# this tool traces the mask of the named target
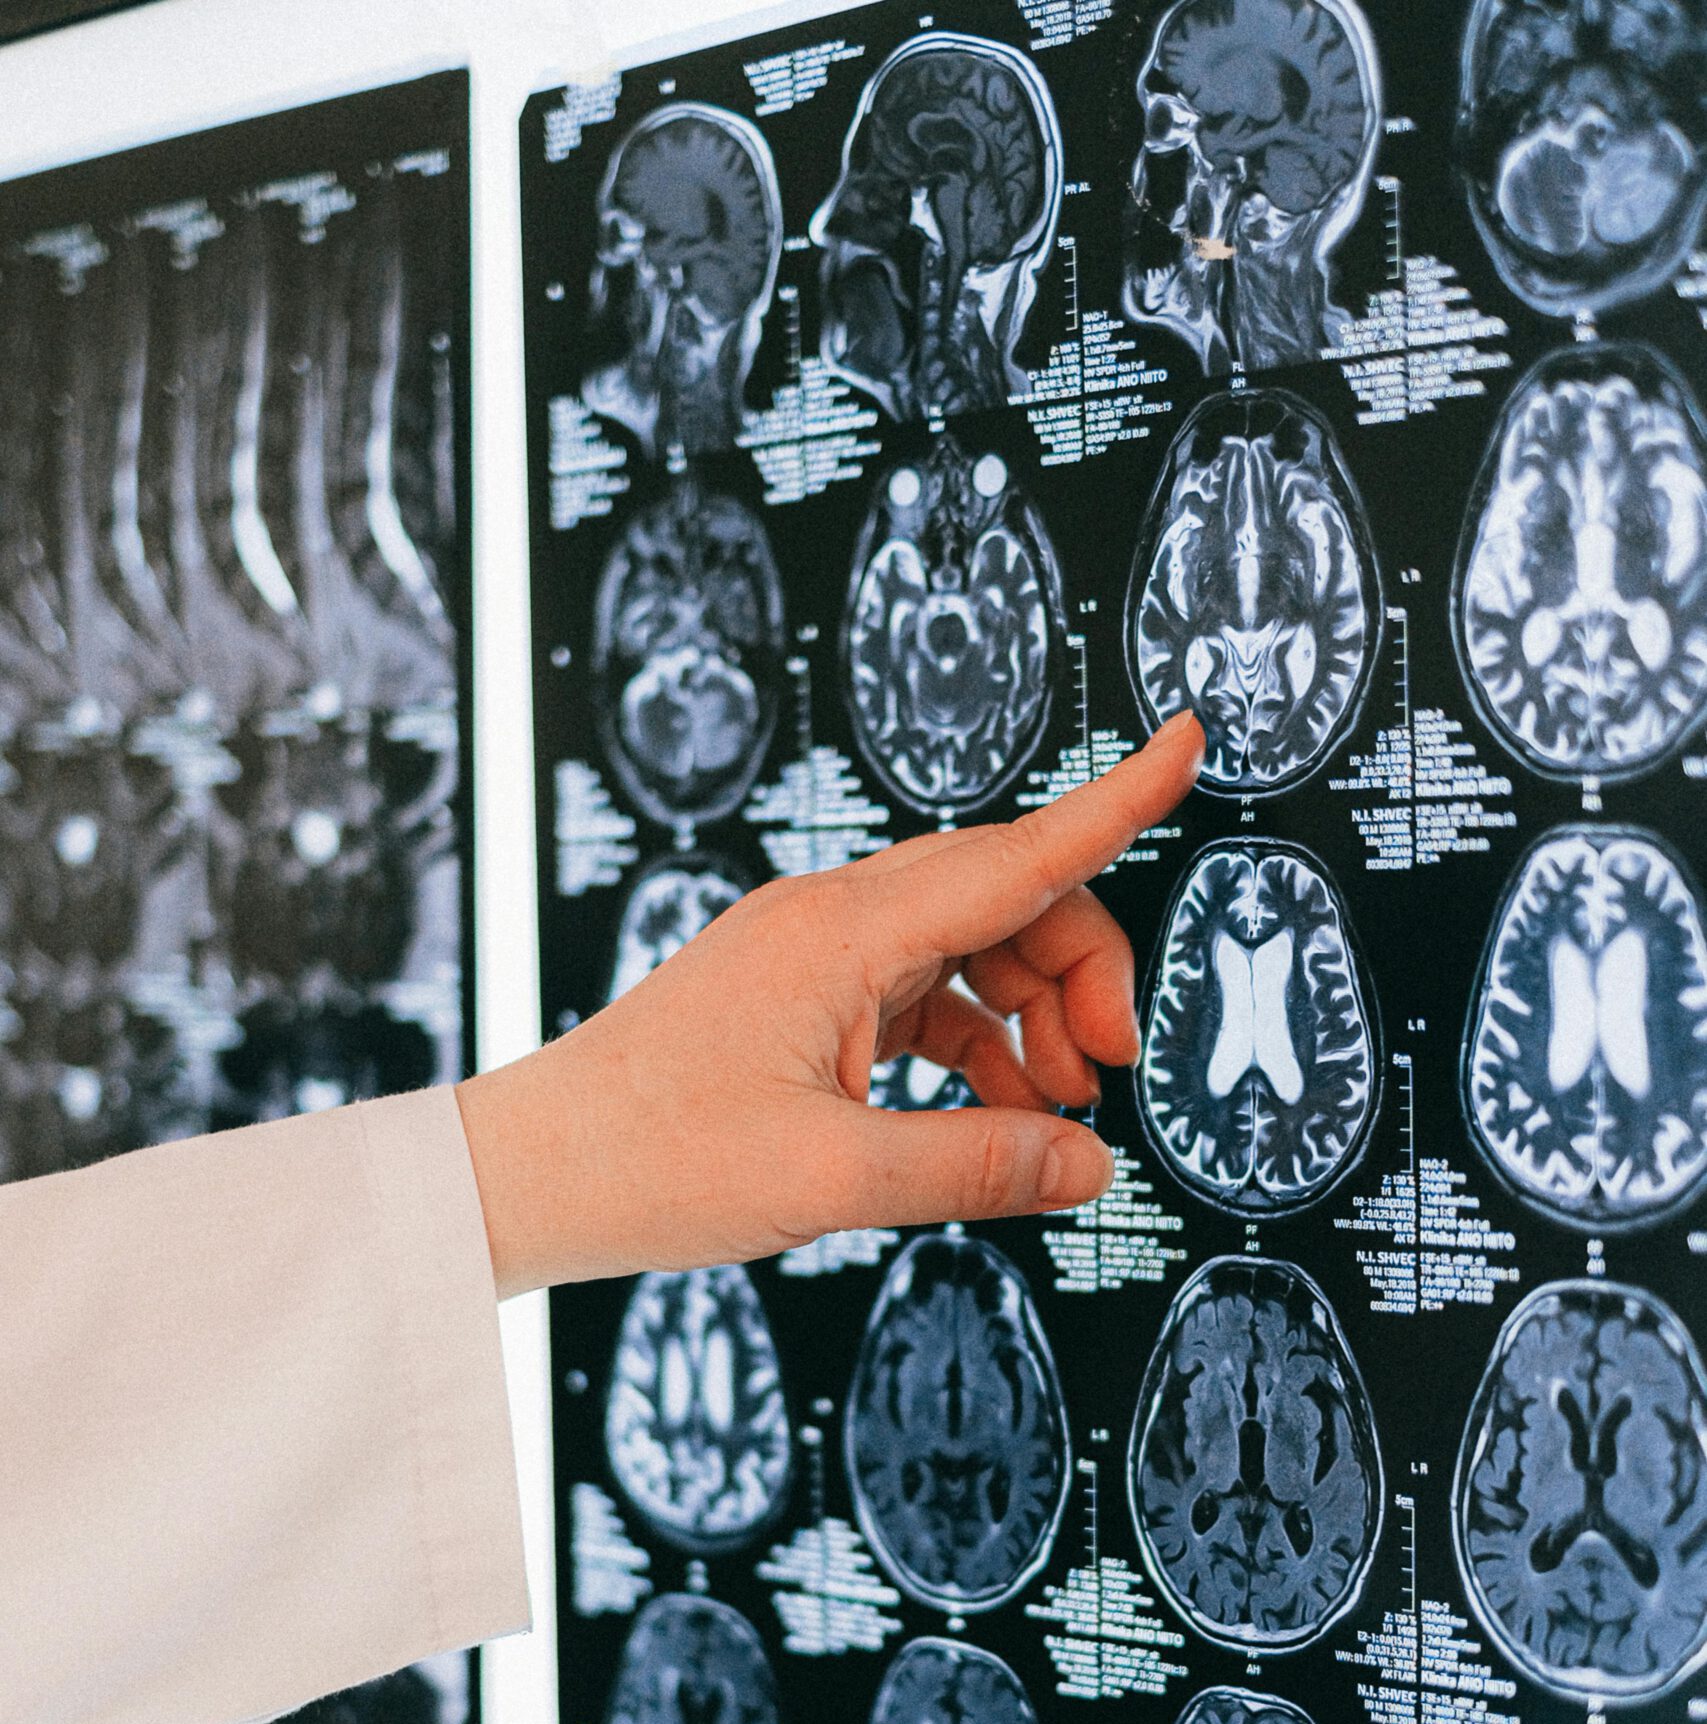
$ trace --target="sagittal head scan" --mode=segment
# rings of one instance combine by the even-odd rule
[[[1055,236],[1062,192],[1060,131],[1049,90],[1028,58],[1006,45],[956,33],[932,32],[908,41],[885,61],[867,84],[844,146],[841,178],[811,220],[811,238],[822,249],[823,361],[898,419],[1000,406],[1029,383],[1013,357]]]
[[[1332,253],[1363,207],[1383,118],[1374,40],[1355,0],[1179,0],[1161,18],[1136,85],[1144,136],[1132,172],[1124,301],[1130,319],[1166,330],[1189,345],[1208,375],[1311,361],[1339,340],[1348,315],[1331,301]]]
[[[745,894],[735,869],[711,856],[692,853],[663,858],[644,870],[631,888],[618,925],[615,957],[606,999],[614,1001],[647,976]]]
[[[622,1322],[606,1408],[606,1448],[613,1475],[631,1502],[659,1534],[685,1550],[706,1552],[740,1546],[780,1510],[791,1474],[791,1431],[772,1332],[750,1276],[737,1265],[677,1273],[650,1273],[639,1277]]]
[[[846,1453],[858,1523],[884,1567],[910,1597],[951,1614],[992,1609],[1013,1597],[1048,1559],[1065,1504],[1070,1472],[1068,1425],[1054,1361],[1027,1287],[1009,1260],[980,1239],[930,1234],[914,1241],[892,1266],[875,1304],[859,1354],[845,1418]]]
[[[1523,1675],[1560,1699],[1598,1706],[1644,1702],[1661,1695],[1707,1660],[1707,1504],[1700,1489],[1707,1466],[1707,1381],[1695,1342],[1671,1310],[1646,1291],[1599,1280],[1552,1283],[1529,1294],[1504,1324],[1466,1423],[1454,1485],[1454,1534],[1460,1572],[1472,1607],[1496,1645]]]
[[[937,439],[926,461],[895,466],[880,480],[858,542],[843,635],[850,711],[860,746],[888,789],[915,809],[939,814],[964,813],[992,799],[1027,762],[1047,722],[1064,629],[1059,568],[1043,520],[997,454],[970,457],[951,436]]]
[[[731,447],[741,426],[743,394],[771,302],[782,240],[780,195],[770,147],[748,120],[700,103],[674,103],[654,111],[628,132],[612,157],[598,196],[598,252],[591,283],[590,339],[600,359],[584,378],[583,396],[588,406],[628,427],[651,455],[676,447],[689,456]]]
[[[1707,8],[1698,0],[1644,0],[1630,5],[1594,0],[1475,0],[1463,44],[1457,151],[1474,221],[1499,273],[1512,291],[1541,312],[1561,315],[1624,304],[1664,284],[1696,242],[1707,194]]]
[[[764,527],[741,503],[679,479],[660,500],[639,510],[620,532],[600,575],[594,622],[594,674],[599,684],[598,721],[607,755],[624,789],[645,814],[666,824],[687,825],[719,818],[737,808],[760,768],[774,728],[783,629],[781,583]]]
[[[1478,1144],[1496,1172],[1525,1202],[1559,1222],[1596,1234],[1646,1226],[1694,1201],[1707,1174],[1707,938],[1701,892],[1677,854],[1654,834],[1618,826],[1582,825],[1554,829],[1521,862],[1496,916],[1474,992],[1465,1043],[1465,1109]]]
[[[1213,844],[1195,859],[1174,897],[1152,967],[1142,1057],[1136,1075],[1141,1116],[1167,1168],[1195,1194],[1224,1209],[1245,1214],[1289,1213],[1318,1199],[1349,1170],[1361,1152],[1377,1109],[1380,1063],[1375,1005],[1339,891],[1305,851],[1275,841],[1253,840]]]
[[[1525,764],[1545,776],[1623,778],[1654,768],[1698,726],[1707,707],[1707,422],[1684,379],[1653,349],[1633,343],[1564,349],[1538,363],[1515,389],[1496,427],[1475,491],[1461,547],[1453,604],[1455,636],[1471,693],[1495,736]]]
[[[1315,1282],[1290,1263],[1253,1257],[1224,1257],[1205,1264],[1175,1296],[1146,1373],[1133,1432],[1130,1459],[1131,1502],[1146,1568],[1173,1609],[1204,1638],[1233,1648],[1287,1653],[1314,1642],[1357,1600],[1373,1557],[1382,1520],[1383,1473],[1370,1402],[1336,1315]]]
[[[605,1724],[778,1724],[775,1676],[754,1627],[733,1608],[706,1597],[677,1593],[657,1597],[640,1612],[625,1647],[605,1715]]]
[[[1312,1720],[1300,1709],[1274,1696],[1228,1687],[1219,1687],[1201,1692],[1186,1707],[1176,1724],[1312,1724]]]
[[[1210,790],[1255,795],[1287,788],[1317,770],[1353,723],[1366,693],[1379,643],[1383,599],[1366,514],[1328,423],[1300,398],[1279,390],[1253,390],[1208,399],[1191,413],[1172,445],[1139,542],[1128,590],[1126,632],[1129,667],[1146,717],[1156,725],[1190,708],[1205,726],[1206,750],[1201,782]]]
[[[1036,1724],[1036,1714],[1019,1678],[1003,1660],[988,1652],[946,1639],[920,1638],[905,1646],[890,1665],[871,1711],[870,1724]]]

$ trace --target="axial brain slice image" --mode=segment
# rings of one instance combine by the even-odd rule
[[[742,504],[683,480],[632,518],[620,533],[601,574],[596,601],[593,648],[600,731],[617,778],[642,811],[659,822],[681,826],[719,818],[737,808],[761,766],[775,723],[777,673],[783,633],[781,583],[763,526]]]
[[[599,253],[592,280],[589,338],[600,358],[584,378],[587,405],[629,427],[650,454],[675,446],[689,456],[730,448],[740,427],[744,389],[771,299],[782,240],[779,190],[769,147],[755,128],[735,114],[697,103],[677,103],[651,114],[626,135],[613,157],[598,199]]]
[[[1307,1714],[1285,1701],[1272,1696],[1235,1688],[1219,1687],[1202,1692],[1188,1704],[1176,1724],[1313,1724]]]
[[[1132,1507],[1146,1568],[1171,1606],[1198,1632],[1219,1645],[1290,1652],[1315,1641],[1359,1596],[1379,1537],[1383,1496],[1382,1467],[1368,1396],[1336,1316],[1315,1282],[1290,1263],[1228,1256],[1206,1263],[1175,1296],[1146,1374],[1132,1436],[1130,1477]]]
[[[745,893],[733,869],[711,857],[691,854],[669,857],[645,870],[632,888],[619,921],[608,1001],[620,997],[686,944]]]
[[[950,436],[937,440],[927,461],[896,466],[881,479],[856,549],[843,644],[850,710],[859,745],[888,790],[916,809],[943,815],[969,811],[991,800],[1024,766],[1047,724],[1063,631],[1059,567],[1042,519],[994,453],[971,459]]]
[[[1329,298],[1332,251],[1362,208],[1381,122],[1379,82],[1369,27],[1351,0],[1181,0],[1162,16],[1136,87],[1145,130],[1133,173],[1125,288],[1126,310],[1136,321],[1165,327],[1193,347],[1206,373],[1297,363],[1317,358],[1349,319]]]
[[[728,1266],[677,1273],[651,1273],[639,1277],[622,1322],[606,1407],[605,1438],[611,1471],[627,1497],[660,1535],[688,1551],[706,1552],[738,1546],[756,1533],[780,1509],[791,1475],[791,1433],[772,1334],[756,1291],[744,1268]]]
[[[1469,1599],[1488,1633],[1520,1672],[1558,1697],[1607,1704],[1643,1702],[1663,1693],[1707,1658],[1707,1506],[1701,1487],[1707,1464],[1707,1382],[1695,1343],[1671,1310],[1645,1291],[1604,1281],[1555,1283],[1530,1293],[1505,1323],[1466,1422],[1454,1486],[1454,1533],[1460,1569]]]
[[[1694,1201],[1707,1174],[1707,936],[1701,892],[1678,856],[1655,835],[1626,827],[1578,825],[1550,831],[1522,860],[1497,915],[1474,991],[1465,1044],[1466,1111],[1480,1147],[1497,1173],[1526,1201],[1555,1220],[1594,1233],[1646,1226]]]
[[[605,1715],[605,1724],[778,1724],[775,1677],[755,1629],[738,1611],[709,1598],[677,1593],[656,1598],[642,1610],[626,1643]]]
[[[1068,1426],[1054,1362],[1028,1290],[1012,1263],[981,1239],[929,1234],[914,1241],[890,1268],[868,1323],[848,1400],[844,1442],[858,1523],[885,1569],[911,1598],[953,1614],[992,1609],[1014,1596],[1048,1558],[1064,1507],[1070,1468]]]
[[[1542,361],[1520,383],[1500,418],[1473,497],[1454,593],[1454,627],[1472,695],[1500,741],[1534,770],[1549,776],[1627,777],[1653,768],[1698,725],[1707,704],[1707,425],[1686,383],[1658,353],[1641,345],[1595,345],[1565,350]]]
[[[1127,655],[1145,715],[1156,725],[1190,708],[1205,726],[1206,750],[1201,782],[1208,789],[1248,795],[1285,789],[1317,770],[1354,721],[1366,691],[1378,646],[1383,601],[1365,512],[1327,423],[1300,399],[1282,391],[1254,390],[1207,400],[1190,415],[1169,452],[1134,562],[1127,600]]]
[[[1659,287],[1679,268],[1696,239],[1707,195],[1707,8],[1698,0],[1651,0],[1609,6],[1600,0],[1476,0],[1467,23],[1456,147],[1474,219],[1498,272],[1513,291],[1541,312],[1563,315],[1624,304]]]
[[[1036,1714],[1020,1680],[1006,1663],[991,1653],[945,1639],[923,1638],[907,1644],[890,1665],[871,1711],[870,1724],[1036,1724]]]
[[[1153,967],[1137,1085],[1141,1116],[1167,1168],[1195,1194],[1226,1210],[1248,1214],[1288,1212],[1315,1201],[1348,1171],[1360,1154],[1376,1112],[1379,1084],[1378,1033],[1374,1003],[1339,892],[1304,851],[1271,840],[1215,844],[1197,857],[1174,896]]]
[[[824,363],[869,393],[895,419],[1002,405],[1027,383],[1013,356],[1053,240],[1062,192],[1059,129],[1047,87],[1030,62],[1012,48],[975,37],[939,32],[915,38],[886,59],[867,86],[844,150],[842,177],[811,223],[811,239],[823,250]]]

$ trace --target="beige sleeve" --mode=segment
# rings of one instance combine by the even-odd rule
[[[477,1190],[453,1091],[443,1088],[125,1155],[91,1168],[0,1188],[0,1718],[39,1724],[227,1724],[272,1716],[422,1657],[526,1628],[529,1618],[516,1479],[491,1268]]]

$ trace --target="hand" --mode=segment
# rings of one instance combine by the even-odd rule
[[[1204,746],[1197,720],[1181,714],[1115,770],[1017,821],[916,838],[837,870],[768,884],[739,901],[681,951],[605,1010],[534,1055],[458,1086],[501,1297],[566,1280],[741,1261],[795,1247],[830,1231],[1049,1211],[1095,1199],[1112,1179],[1111,1154],[1090,1130],[1055,1113],[1099,1098],[1094,1064],[1129,1066],[1138,1058],[1132,952],[1119,926],[1084,885],[1176,806],[1195,780]],[[908,1052],[964,1072],[985,1108],[896,1114],[866,1105],[871,1064]],[[1019,1015],[1024,1051],[1016,1049],[1004,1019]],[[977,999],[948,987],[959,974]]]

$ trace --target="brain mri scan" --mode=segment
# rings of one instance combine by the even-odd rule
[[[695,852],[669,856],[647,866],[630,890],[617,928],[615,957],[606,999],[619,998],[702,931],[712,921],[745,894],[738,870],[716,857]]]
[[[869,395],[896,420],[999,406],[1030,383],[1013,358],[1054,239],[1062,193],[1060,132],[1049,90],[1030,60],[1010,47],[968,35],[933,31],[910,40],[884,61],[865,88],[844,146],[841,177],[810,223],[811,239],[821,249],[822,357],[827,367]]]
[[[1456,148],[1474,222],[1498,271],[1511,291],[1543,313],[1566,315],[1624,304],[1665,284],[1695,243],[1707,197],[1707,7],[1698,0],[1643,0],[1636,4],[1606,4],[1601,0],[1474,0],[1464,40]]]
[[[920,1638],[905,1646],[890,1665],[871,1711],[870,1724],[1037,1724],[1036,1714],[1019,1679],[1007,1664],[991,1653],[946,1639]]]
[[[1377,1112],[1381,1064],[1375,1002],[1339,891],[1305,851],[1275,840],[1215,843],[1198,855],[1175,893],[1152,966],[1137,1087],[1141,1118],[1166,1167],[1194,1194],[1223,1209],[1248,1215],[1292,1212],[1320,1198],[1356,1163]]]
[[[997,454],[971,458],[951,436],[937,439],[926,461],[898,465],[881,478],[858,542],[844,629],[844,656],[851,716],[859,746],[889,791],[917,810],[942,815],[965,813],[990,801],[1024,767],[1047,725],[1064,636],[1060,572],[1043,520]]]
[[[778,1724],[775,1676],[753,1625],[731,1607],[706,1597],[675,1593],[656,1598],[642,1610],[627,1640],[605,1716],[605,1724]]]
[[[631,1502],[661,1536],[685,1550],[707,1553],[739,1546],[761,1529],[782,1507],[791,1476],[791,1432],[771,1330],[753,1283],[744,1268],[727,1266],[676,1273],[650,1273],[639,1277],[622,1321],[606,1408],[605,1443],[613,1475]]]
[[[1162,328],[1191,347],[1206,374],[1225,374],[1237,362],[1249,370],[1308,362],[1339,341],[1348,317],[1331,299],[1332,254],[1363,208],[1383,119],[1379,74],[1371,33],[1354,0],[1180,0],[1162,15],[1136,84],[1143,138],[1133,171],[1126,241],[1125,311],[1138,324]]]
[[[904,1054],[872,1066],[868,1099],[871,1105],[894,1111],[945,1111],[978,1104],[976,1095],[961,1074],[918,1056]]]
[[[1550,831],[1523,857],[1497,914],[1474,991],[1465,1042],[1465,1112],[1489,1164],[1522,1199],[1554,1220],[1597,1234],[1647,1226],[1695,1200],[1707,1175],[1707,941],[1701,892],[1680,857],[1656,835],[1625,827],[1580,824]]]
[[[1178,1724],[1313,1724],[1307,1714],[1289,1703],[1273,1696],[1229,1687],[1218,1687],[1201,1693],[1190,1702],[1178,1720]]]
[[[639,510],[619,534],[603,568],[597,592],[593,643],[599,729],[608,757],[624,790],[649,818],[680,827],[723,817],[739,806],[762,763],[774,728],[783,636],[781,582],[763,525],[742,504],[679,479],[660,500]]]
[[[1707,1462],[1707,1381],[1695,1343],[1672,1311],[1646,1291],[1598,1280],[1553,1283],[1531,1293],[1506,1320],[1469,1414],[1459,1455],[1453,1493],[1454,1537],[1465,1592],[1488,1634],[1519,1672],[1558,1698],[1586,1701],[1593,1707],[1651,1701],[1707,1659],[1707,1515],[1700,1489]]]
[[[1202,787],[1230,794],[1262,794],[1290,787],[1317,770],[1355,722],[1368,687],[1379,644],[1384,601],[1365,510],[1327,422],[1297,396],[1274,389],[1211,397],[1193,411],[1176,437],[1154,493],[1130,578],[1125,632],[1130,673],[1147,720],[1154,726],[1190,708],[1207,732]]]
[[[992,1609],[1013,1597],[1048,1559],[1064,1508],[1070,1476],[1068,1423],[1054,1362],[1028,1290],[1012,1263],[981,1239],[934,1233],[916,1239],[891,1266],[868,1323],[848,1400],[845,1433],[846,1454],[858,1524],[889,1575],[915,1601],[955,1614]]]
[[[782,215],[775,167],[768,144],[749,121],[717,107],[683,101],[659,108],[630,130],[612,157],[597,198],[598,250],[591,281],[589,339],[599,357],[582,382],[586,405],[628,427],[650,455],[677,448],[688,456],[730,448],[741,425],[743,395],[771,301],[782,242]]]
[[[1476,487],[1460,551],[1453,601],[1455,639],[1472,696],[1494,735],[1528,767],[1544,776],[1623,778],[1654,768],[1698,726],[1707,705],[1707,424],[1686,382],[1657,352],[1644,346],[1590,344],[1544,358],[1518,385],[1500,417]]]
[[[1222,1257],[1205,1264],[1182,1288],[1171,1306],[1145,1376],[1129,1451],[1131,1502],[1145,1566],[1166,1600],[1195,1631],[1217,1644],[1250,1651],[1290,1652],[1314,1642],[1358,1600],[1379,1539],[1383,1500],[1382,1466],[1369,1398],[1336,1316],[1316,1283],[1292,1264],[1255,1257]]]

